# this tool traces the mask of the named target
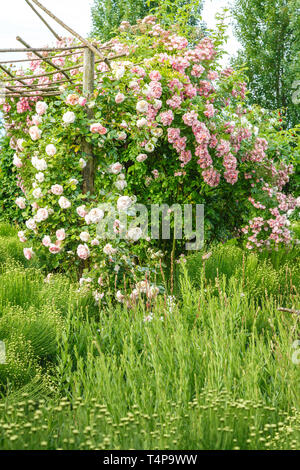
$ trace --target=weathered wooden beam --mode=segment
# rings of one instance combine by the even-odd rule
[[[106,60],[105,59],[99,50],[92,44],[67,25],[57,17],[49,10],[42,5],[38,0],[32,0],[32,2],[36,5],[65,29],[71,34],[79,40],[88,48],[95,54],[102,58],[102,60]]]
[[[1,65],[0,64],[0,69],[2,69],[5,73],[11,77],[13,78],[9,79],[1,79],[2,82],[11,81],[14,77],[12,73],[7,69]],[[23,84],[26,84],[23,80],[21,76],[20,79],[16,80]],[[33,86],[31,85],[28,86],[31,88],[33,88]]]
[[[35,84],[31,85],[12,85],[12,87],[25,88],[31,87],[35,88],[39,87],[43,88],[41,87],[47,88],[47,86],[57,86],[60,84],[66,83],[68,82],[69,84],[69,80],[65,79],[64,80],[60,80],[53,82],[52,82],[48,85]],[[7,85],[4,86],[8,87]],[[79,81],[78,84],[79,86]],[[0,81],[1,83],[1,79]]]
[[[49,52],[64,51],[78,49],[84,49],[87,47],[84,45],[78,45],[74,46],[66,47],[46,48],[48,47],[34,48],[26,49],[20,48],[0,49],[0,53],[11,53],[15,52],[17,53],[24,52],[28,53],[28,51],[31,52],[41,51],[44,52]]]
[[[29,59],[20,59],[16,60],[0,61],[0,64],[11,64],[28,62],[32,62],[41,61],[41,59],[37,58],[31,58]],[[56,55],[49,58],[64,58],[75,55],[80,54],[77,52],[72,52],[74,53],[69,53],[62,55]],[[30,52],[30,50],[27,51]]]
[[[21,81],[20,79],[26,80],[44,77],[53,75],[58,73],[62,73],[56,70],[49,72],[47,72],[42,74],[34,75],[30,75],[19,77],[14,77],[11,73],[10,76],[14,78],[15,81]],[[83,64],[82,63],[75,66],[69,67],[60,70],[63,71],[67,71],[75,69],[82,67]],[[7,81],[12,81],[12,79],[11,79],[4,78],[0,80],[4,82]],[[1,68],[3,67],[1,66],[0,66]]]
[[[31,98],[47,96],[60,96],[60,93],[55,92],[43,93],[36,92],[35,94],[17,94],[13,93],[9,94],[6,94],[3,96],[11,98],[12,97],[16,98],[23,97],[31,97]]]
[[[13,80],[21,82],[21,79],[26,80],[38,78],[49,76],[59,73],[62,73],[55,70],[55,71],[45,73],[37,75],[30,75],[18,77],[14,77],[11,73],[9,75],[14,78],[7,79],[9,78],[1,78],[1,82],[6,82],[13,81]],[[80,63],[75,66],[69,67],[60,70],[62,71],[66,71],[73,70],[83,67],[83,63]],[[104,61],[102,60],[99,60],[94,62],[96,64]],[[0,64],[0,68],[4,68],[1,66]]]
[[[70,82],[71,83],[73,83],[73,81],[66,72],[61,69],[60,67],[55,64],[49,59],[43,57],[39,52],[37,52],[33,53],[43,61],[54,68],[59,72],[63,74]],[[31,46],[24,41],[21,37],[17,36],[16,39],[29,49],[30,49]]]
[[[34,12],[41,20],[45,25],[51,32],[55,37],[56,39],[60,41],[62,39],[54,30],[40,14],[29,1],[30,0],[25,0],[26,2]]]

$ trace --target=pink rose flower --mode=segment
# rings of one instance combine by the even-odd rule
[[[49,248],[50,253],[52,254],[56,254],[60,252],[61,251],[61,247],[55,244],[51,244]]]
[[[46,152],[48,156],[53,156],[55,155],[57,151],[55,146],[52,144],[50,144],[46,146]]]
[[[150,80],[155,81],[160,81],[162,77],[159,71],[153,70],[155,71],[150,72],[149,76],[150,78]]]
[[[104,215],[104,211],[98,208],[94,208],[93,210],[92,208],[86,217],[88,223],[95,223],[95,224],[99,222],[103,219]]]
[[[49,213],[47,209],[45,208],[40,208],[37,212],[36,216],[34,218],[36,222],[40,222],[44,221],[49,217]]]
[[[69,94],[66,99],[66,104],[73,105],[79,104],[78,103],[79,97],[75,94]]]
[[[51,238],[48,236],[44,236],[43,241],[42,239],[42,243],[45,247],[49,247],[51,244]]]
[[[76,211],[79,216],[80,217],[84,218],[88,213],[88,211],[87,211],[85,206],[83,205],[84,206],[79,206],[76,210]]]
[[[136,159],[138,162],[142,162],[146,160],[148,157],[146,154],[139,154],[136,158]]]
[[[23,165],[22,161],[21,160],[17,155],[18,154],[15,154],[13,159],[13,163],[17,168],[21,168]]]
[[[117,249],[113,248],[111,244],[107,244],[103,249],[103,252],[107,255],[112,255],[116,253]]]
[[[41,137],[42,132],[41,131],[37,126],[31,126],[29,130],[29,134],[32,140],[35,141],[40,139]]]
[[[63,192],[63,187],[60,185],[58,184],[56,184],[51,186],[51,193],[55,195],[61,195]]]
[[[122,171],[123,165],[121,163],[117,162],[116,163],[111,165],[110,168],[111,173],[116,174],[120,173]]]
[[[80,97],[78,101],[78,104],[81,106],[85,106],[86,102],[87,104],[87,99],[84,97]]]
[[[90,126],[90,131],[95,134],[96,133],[100,134],[101,135],[105,135],[107,133],[107,129],[99,123],[95,123]]]
[[[86,244],[82,245],[83,244],[80,244],[77,249],[77,254],[79,258],[85,260],[89,258],[90,254],[89,248],[88,248]]]
[[[61,241],[65,240],[66,236],[66,234],[65,229],[60,229],[56,231],[56,237],[58,241]]]
[[[59,205],[62,209],[67,209],[71,207],[71,203],[68,199],[63,196],[59,199],[58,203]]]
[[[15,202],[17,206],[21,209],[25,209],[26,207],[26,202],[25,198],[21,197],[17,198]]]
[[[115,97],[115,102],[118,104],[122,103],[125,99],[125,95],[122,93],[117,93],[117,95]]]
[[[27,239],[25,235],[24,231],[20,231],[19,230],[18,235],[20,242],[24,243],[28,240]]]
[[[32,256],[33,258],[34,253],[32,248],[24,248],[23,252],[25,257],[27,260],[31,260]]]
[[[36,111],[39,116],[41,116],[45,114],[47,110],[48,106],[45,102],[41,101],[38,101],[36,104]]]

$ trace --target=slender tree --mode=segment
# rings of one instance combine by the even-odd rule
[[[252,101],[266,108],[271,109],[285,108],[287,116],[287,126],[292,126],[299,122],[300,113],[299,105],[295,99],[295,87],[300,87],[300,83],[296,83],[300,78],[299,72],[300,21],[300,0],[235,0],[232,12],[235,22],[235,33],[243,48],[234,60],[235,64],[246,64],[249,81],[249,86]]]

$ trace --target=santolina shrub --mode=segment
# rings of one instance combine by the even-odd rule
[[[104,301],[107,294],[116,293],[118,301],[123,301],[130,294],[129,305],[142,294],[153,300],[159,290],[153,281],[154,270],[142,268],[135,255],[142,257],[142,250],[147,248],[147,240],[140,241],[141,231],[138,227],[127,231],[117,217],[114,225],[115,239],[108,243],[97,236],[96,226],[106,215],[97,205],[108,202],[114,204],[120,213],[133,214],[132,209],[135,201],[143,203],[204,203],[206,207],[206,234],[229,233],[245,237],[248,249],[289,243],[291,239],[288,216],[300,202],[282,190],[294,168],[273,150],[269,153],[267,138],[269,127],[273,125],[260,110],[248,107],[246,101],[246,85],[241,74],[230,69],[222,70],[219,64],[220,36],[205,37],[193,46],[174,30],[164,30],[152,15],[133,26],[124,21],[120,27],[120,36],[103,45],[110,48],[109,57],[118,56],[110,65],[98,61],[95,72],[96,84],[93,99],[87,99],[81,92],[82,71],[81,54],[63,57],[47,54],[59,66],[79,65],[71,73],[75,85],[60,85],[60,97],[48,97],[43,101],[38,97],[1,100],[1,107],[5,115],[7,132],[11,137],[10,145],[16,151],[12,162],[17,167],[23,196],[15,201],[23,211],[26,223],[18,238],[27,245],[23,252],[29,261],[37,250],[44,250],[54,259],[53,266],[82,270],[83,264],[87,271],[80,281],[83,286],[94,284],[94,295],[97,302]],[[82,151],[82,140],[92,145],[95,165],[95,193],[83,192],[83,171],[91,157]],[[31,76],[26,82],[42,85],[54,84],[64,78],[60,73],[40,78],[47,68],[43,62],[33,61],[26,74]],[[73,43],[67,39],[57,44],[64,47]],[[156,260],[160,253],[150,251],[150,258]],[[128,238],[118,237],[124,230]]]

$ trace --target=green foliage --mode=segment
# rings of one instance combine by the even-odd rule
[[[15,203],[16,198],[22,195],[21,191],[17,185],[17,178],[15,169],[12,163],[14,152],[9,145],[9,138],[0,135],[0,220],[5,220],[11,223],[16,222],[20,222],[23,220],[20,208],[19,210]]]
[[[198,25],[201,18],[201,12],[203,5],[202,0],[192,0],[194,1],[180,0],[169,1],[163,0],[112,0],[95,0],[92,10],[93,29],[92,33],[103,40],[109,40],[117,33],[119,25],[123,21],[127,21],[131,24],[136,24],[137,20],[141,19],[150,14],[155,14],[163,24],[171,26],[179,22],[182,29],[186,32],[187,26],[194,26]]]
[[[299,79],[300,75],[299,62],[300,31],[299,0],[236,0],[232,8],[232,14],[235,20],[235,29],[237,37],[243,47],[234,64],[246,64],[252,102],[269,109],[285,108],[287,115],[287,126],[292,127],[299,122],[300,115],[299,110]]]

